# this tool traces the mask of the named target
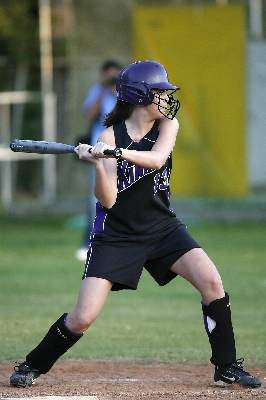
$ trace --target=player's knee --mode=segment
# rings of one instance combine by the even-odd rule
[[[90,313],[86,312],[88,313],[80,313],[77,315],[73,313],[74,314],[69,314],[68,318],[67,319],[67,326],[70,331],[77,333],[82,333],[86,331],[91,325],[95,320],[97,317],[97,315]]]
[[[207,271],[204,275],[205,283],[204,281],[204,286],[205,286],[211,291],[221,293],[219,292],[223,289],[223,285],[221,277],[216,267],[210,259],[209,262]]]
[[[222,286],[222,281],[220,276],[217,272],[216,274],[210,275],[208,278],[208,286],[214,290],[214,291],[218,289],[219,290]]]
[[[204,283],[203,287],[202,296],[203,298],[208,299],[208,303],[213,300],[217,299],[218,298],[222,298],[224,295],[224,291],[222,282],[221,278],[219,274],[209,275],[208,277]]]

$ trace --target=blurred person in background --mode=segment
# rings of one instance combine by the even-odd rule
[[[89,127],[85,138],[80,138],[80,142],[89,144],[93,146],[97,143],[98,135],[106,128],[103,124],[104,117],[113,109],[116,103],[116,84],[117,76],[122,67],[116,60],[106,60],[102,65],[100,70],[101,74],[100,82],[90,88],[86,96],[83,106],[83,111],[89,122]],[[76,252],[76,258],[81,261],[85,261],[86,260],[89,243],[90,234],[93,228],[93,223],[95,215],[95,207],[96,201],[92,188],[93,186],[91,182],[94,182],[94,176],[95,172],[91,165],[89,165],[89,191],[87,208],[86,225],[82,237],[81,247]]]

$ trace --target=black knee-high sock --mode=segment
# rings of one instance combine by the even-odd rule
[[[225,293],[225,297],[223,298],[212,301],[209,305],[202,305],[202,309],[204,318],[205,328],[207,332],[209,340],[212,350],[212,356],[210,360],[214,365],[218,366],[222,366],[230,363],[236,360],[236,353],[234,335],[232,323],[231,318],[231,312],[230,308],[229,297],[227,293]]]
[[[64,323],[64,320],[67,314],[63,314],[51,327],[48,332],[38,346],[33,350],[26,356],[26,362],[33,367],[38,370],[41,374],[45,374],[49,371],[60,356],[61,356],[79,340],[84,334],[76,334],[68,330]]]

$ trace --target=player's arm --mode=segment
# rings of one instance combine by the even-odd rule
[[[116,159],[112,158],[103,158],[103,149],[114,149],[115,145],[114,136],[112,129],[108,128],[104,134],[101,134],[101,137],[105,139],[105,143],[99,142],[94,147],[85,144],[81,144],[76,147],[75,151],[79,156],[80,159],[86,160],[94,163],[95,167],[95,178],[94,193],[96,198],[100,201],[103,206],[107,208],[111,208],[115,204],[117,196],[117,163]]]
[[[96,163],[96,175],[94,192],[96,197],[101,203],[101,204],[107,208],[111,208],[115,204],[117,196],[117,160],[113,158],[100,158],[101,164]],[[113,129],[114,128],[110,127],[105,130],[99,135],[99,142],[104,141],[107,148],[112,149],[115,147],[115,141]],[[97,143],[92,150],[96,156],[98,150],[99,154],[101,153],[101,143]]]
[[[163,116],[159,124],[159,134],[157,139],[151,150],[152,151],[139,151],[124,149],[122,149],[122,159],[126,160],[133,164],[137,165],[144,168],[159,169],[163,166],[172,151],[174,147],[179,126],[178,122],[175,118],[171,120]],[[115,142],[113,128],[109,127],[100,134],[98,143],[91,150],[95,157],[105,157],[103,153],[105,149],[115,149]]]
[[[115,204],[117,196],[117,164],[116,159],[109,158],[99,159],[100,162],[95,164],[95,173],[96,171],[95,180],[94,193],[96,198],[100,201],[103,206],[107,208],[111,208]]]
[[[122,149],[122,156],[121,158],[144,168],[159,169],[163,166],[172,151],[174,147],[179,126],[178,122],[175,117],[173,120],[171,120],[164,117],[160,120],[159,127],[159,134],[157,139],[154,145],[150,151],[137,151]]]

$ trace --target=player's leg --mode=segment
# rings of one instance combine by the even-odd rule
[[[203,303],[208,304],[212,301],[225,296],[221,278],[215,266],[205,252],[200,248],[196,248],[191,250],[186,253],[176,261],[170,269],[177,274],[181,276],[191,283],[201,294]]]
[[[212,349],[212,355],[211,362],[216,365],[224,365],[235,360],[236,356],[234,336],[231,319],[230,307],[228,297],[224,291],[221,278],[215,266],[206,254],[201,248],[191,250],[181,257],[171,268],[171,270],[184,278],[188,281],[201,293],[205,326]]]
[[[252,376],[243,369],[241,360],[236,360],[236,353],[234,335],[231,317],[229,298],[228,294],[224,292],[222,281],[220,276],[215,266],[203,250],[199,248],[195,248],[186,253],[178,260],[173,265],[170,269],[187,280],[201,293],[202,299],[202,308],[205,328],[208,336],[212,351],[211,362],[216,366],[215,371],[214,382],[216,386],[226,386],[236,382],[241,385],[247,387],[257,387],[261,385],[260,380]]]
[[[51,327],[39,345],[26,356],[26,360],[17,367],[15,367],[15,371],[10,378],[10,385],[18,387],[26,387],[34,384],[39,375],[47,373],[59,357],[61,356],[83,336],[83,332],[89,327],[99,314],[104,304],[108,294],[112,286],[111,282],[107,280],[99,278],[85,278],[82,283],[77,304],[72,313],[68,314],[63,314]]]
[[[105,279],[92,277],[88,277],[83,280],[82,283],[78,299],[76,306],[72,312],[67,315],[66,320],[66,327],[72,332],[79,334],[85,332],[98,316],[106,300],[108,294],[112,286],[112,282]]]

